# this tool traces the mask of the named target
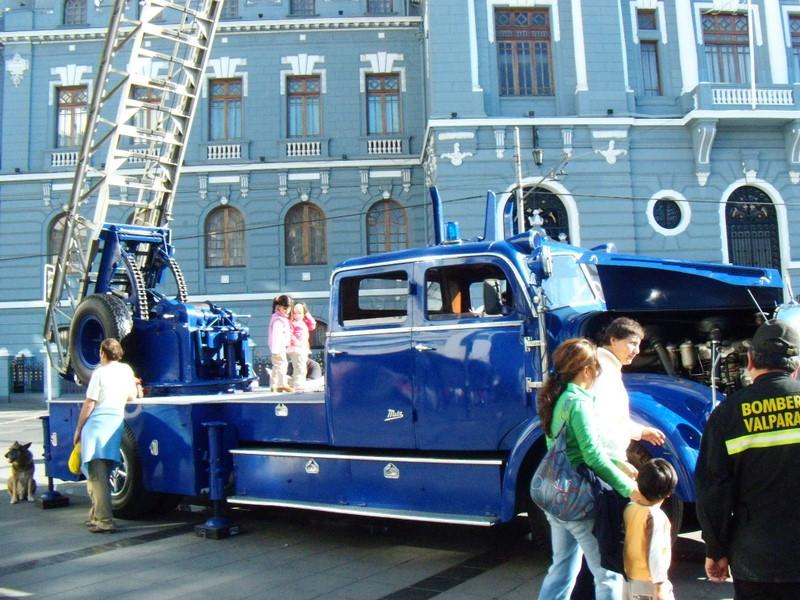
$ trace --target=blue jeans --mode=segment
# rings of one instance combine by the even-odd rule
[[[538,596],[539,600],[567,600],[574,586],[581,564],[581,559],[585,555],[589,567],[594,576],[596,600],[622,600],[623,576],[600,566],[601,559],[597,540],[592,533],[593,523],[592,519],[571,522],[563,521],[545,513],[551,528],[551,536],[553,551],[553,561],[544,579]]]

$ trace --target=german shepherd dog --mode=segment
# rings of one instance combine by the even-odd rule
[[[11,498],[11,505],[21,500],[34,501],[34,495],[36,488],[36,483],[34,477],[34,462],[33,455],[29,449],[31,441],[23,445],[16,441],[11,446],[5,456],[9,461],[11,465],[11,475],[8,480],[8,488]]]

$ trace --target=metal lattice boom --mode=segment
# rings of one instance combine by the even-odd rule
[[[132,224],[149,226],[168,226],[193,117],[197,106],[206,68],[224,0],[188,0],[181,2],[145,0],[136,19],[126,16],[127,0],[115,0],[100,64],[96,78],[66,217],[63,241],[53,272],[43,333],[51,361],[62,374],[69,370],[68,335],[69,325],[78,305],[91,287],[98,237],[111,207],[119,206],[133,209]],[[149,256],[136,257],[140,267],[145,269]]]

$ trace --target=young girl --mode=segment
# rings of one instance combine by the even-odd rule
[[[288,316],[291,310],[291,298],[284,293],[275,297],[273,301],[273,310],[269,325],[268,342],[270,348],[272,365],[271,376],[271,389],[275,392],[290,392],[295,391],[288,384],[288,379],[287,375],[288,365],[287,353],[292,335],[292,329]]]
[[[537,397],[537,410],[548,446],[553,444],[562,426],[566,427],[567,444],[566,455],[574,466],[585,464],[619,493],[636,501],[643,499],[634,481],[616,466],[604,451],[600,443],[598,429],[594,421],[594,397],[589,390],[600,371],[596,347],[589,339],[573,338],[562,343],[553,354],[554,369],[548,376]],[[598,541],[593,534],[594,520],[564,521],[545,513],[551,528],[553,562],[546,575],[538,596],[540,600],[564,599],[569,597],[580,569],[582,555],[585,555],[589,567],[594,577],[596,600],[618,600],[622,597],[623,577],[602,567]]]
[[[304,303],[296,303],[292,310],[291,326],[292,334],[288,350],[288,355],[292,365],[292,386],[296,389],[305,382],[307,374],[307,362],[310,352],[309,333],[316,328],[316,322]]]

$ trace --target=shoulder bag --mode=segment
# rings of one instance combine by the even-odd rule
[[[593,518],[595,507],[595,491],[591,479],[584,474],[587,468],[584,464],[576,468],[570,462],[566,453],[566,421],[559,432],[553,445],[543,457],[532,478],[530,486],[531,498],[538,506],[551,515],[563,521],[574,521]]]

